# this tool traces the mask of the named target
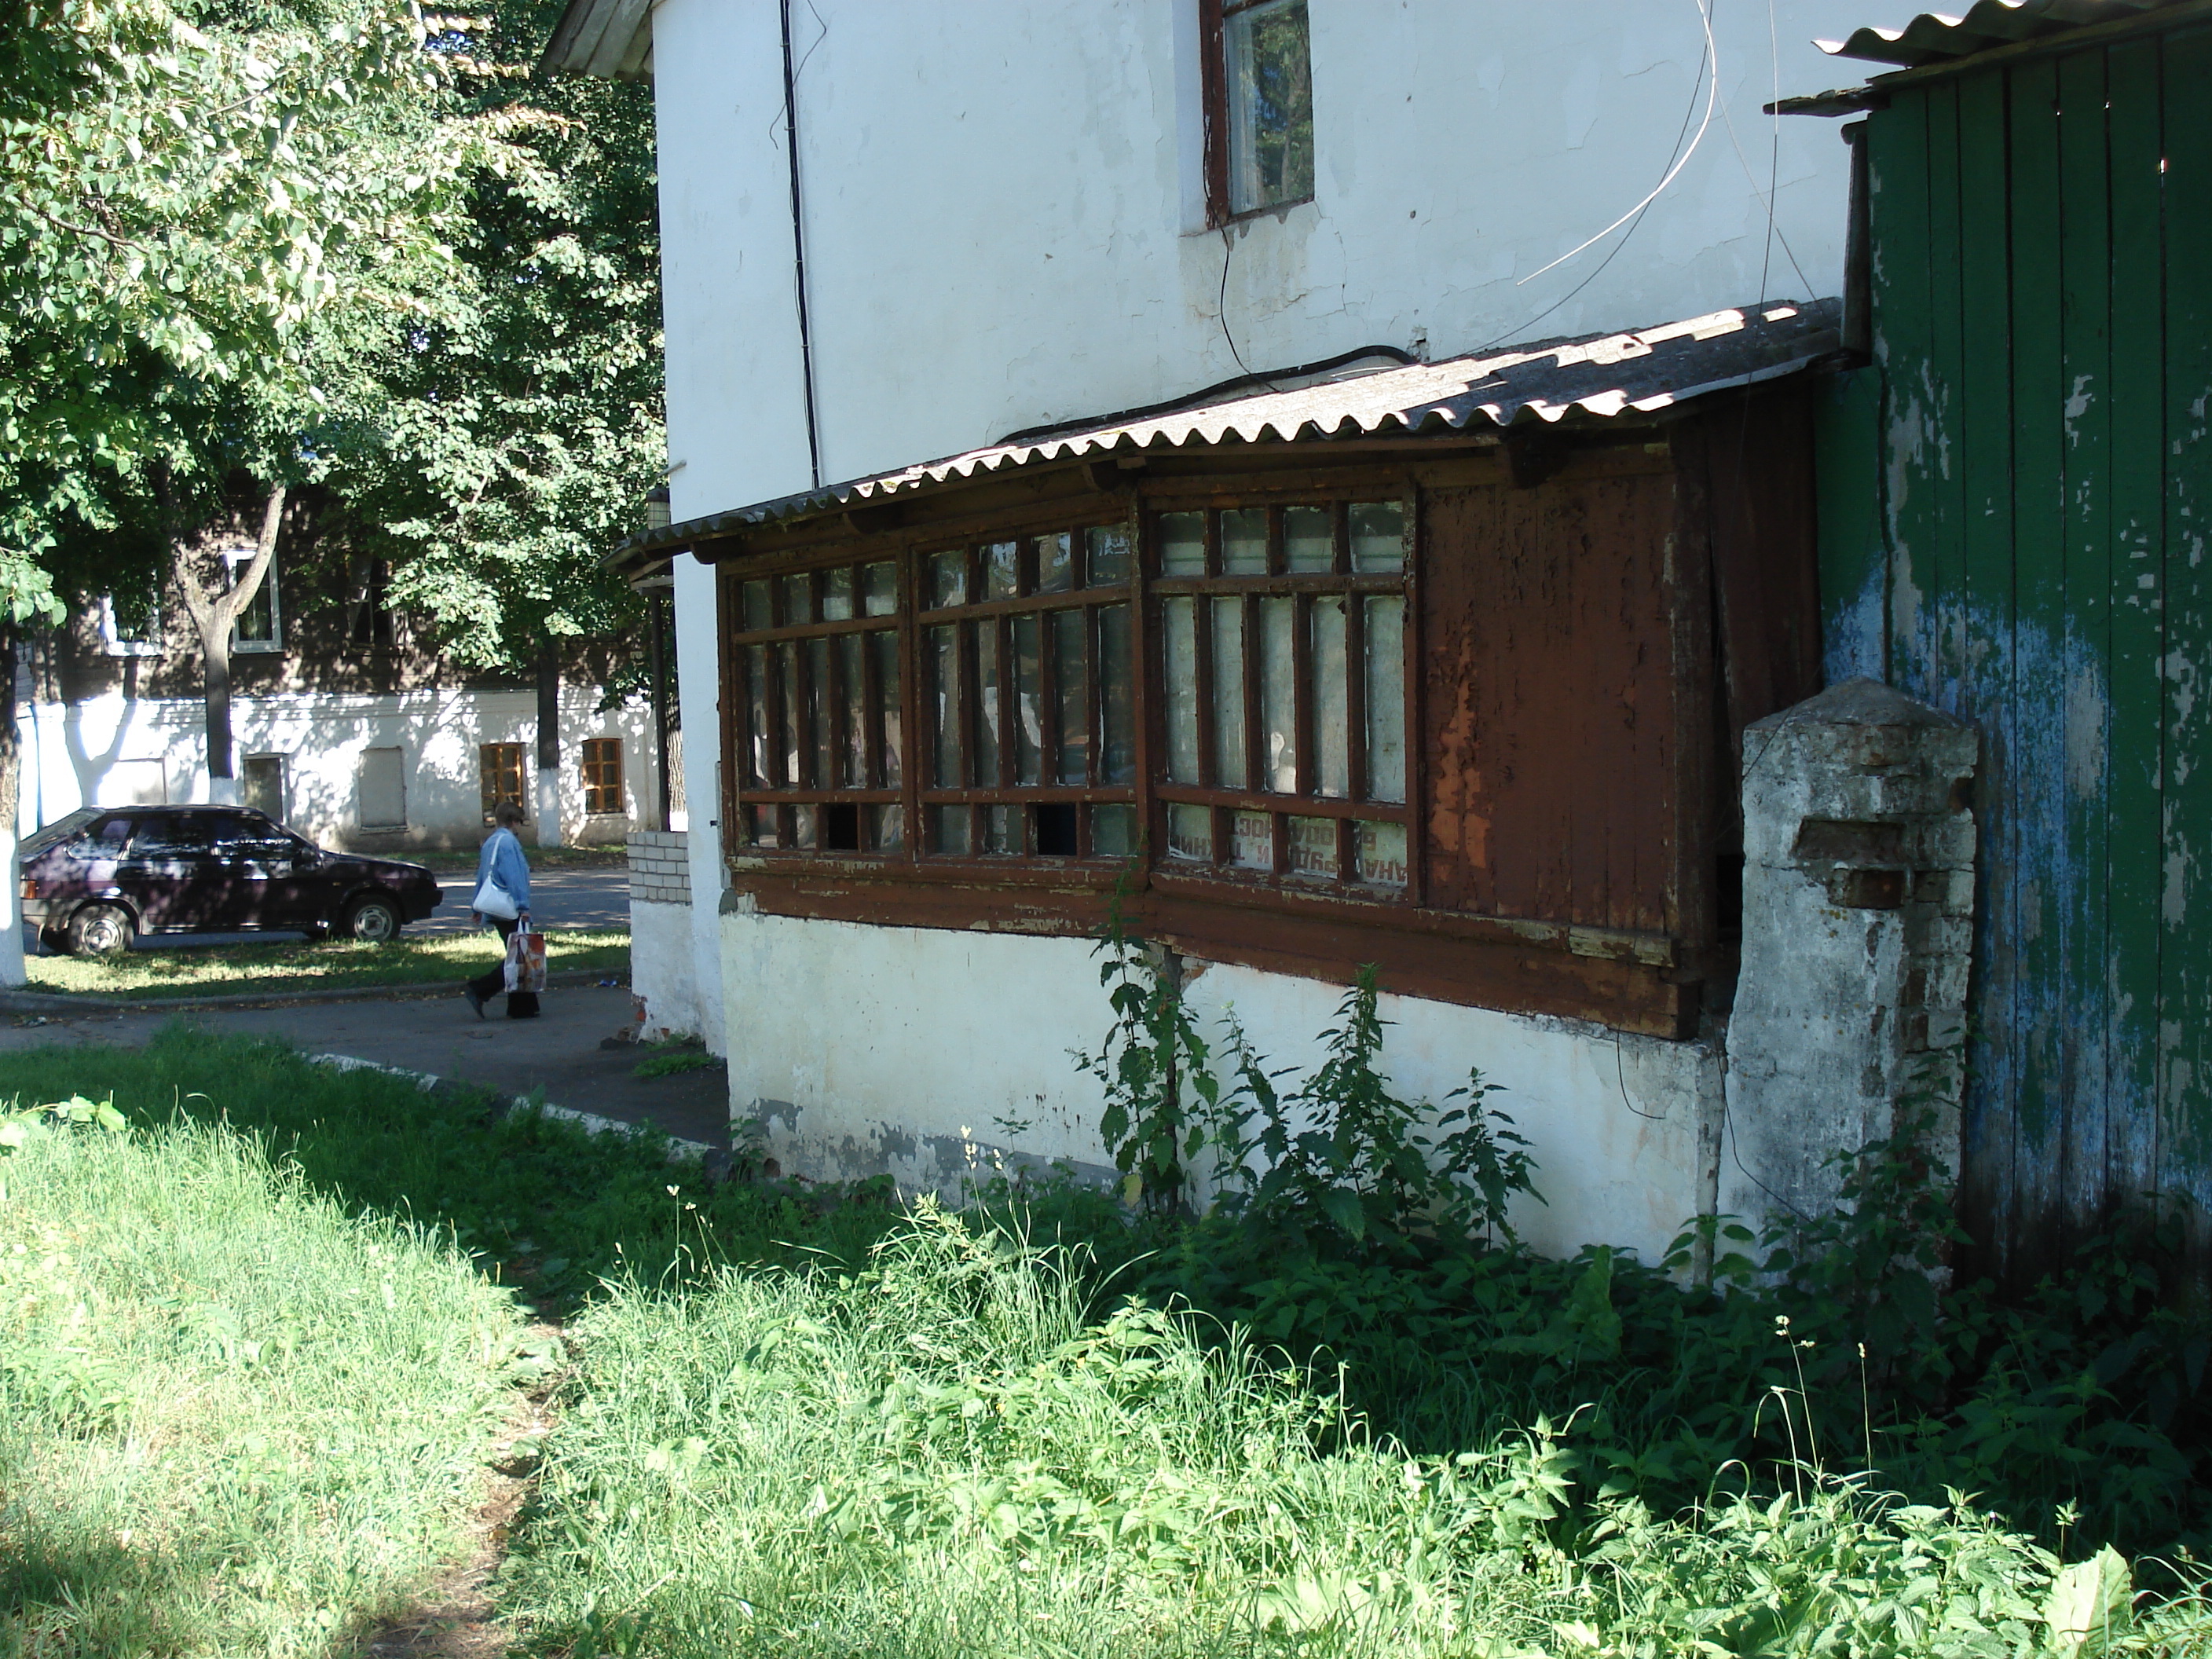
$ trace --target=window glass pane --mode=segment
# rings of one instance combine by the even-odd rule
[[[1211,862],[1212,854],[1212,810],[1205,806],[1176,802],[1169,805],[1169,854],[1171,858]]]
[[[774,848],[778,842],[778,808],[772,805],[756,805],[750,811],[750,842],[755,847]]]
[[[902,779],[902,695],[898,639],[896,634],[886,631],[870,635],[875,653],[883,745],[880,770],[881,787],[898,787]]]
[[[1356,825],[1356,854],[1358,878],[1363,882],[1401,888],[1407,884],[1407,830],[1403,823],[1362,823]]]
[[[818,847],[817,836],[817,808],[811,805],[800,805],[792,809],[793,832],[791,845],[797,848],[813,849]]]
[[[1115,604],[1097,608],[1099,701],[1102,728],[1099,782],[1122,786],[1134,782],[1135,772],[1132,653],[1129,606]]]
[[[982,851],[993,854],[1010,854],[1021,853],[1018,833],[1020,819],[1018,809],[1001,805],[985,807],[982,813],[984,830]]]
[[[934,554],[929,560],[929,593],[933,608],[941,608],[966,603],[966,574],[967,556],[964,551],[958,550]]]
[[[1189,784],[1200,783],[1197,659],[1194,599],[1169,598],[1164,602],[1165,720],[1167,740],[1167,775],[1171,781]]]
[[[959,787],[966,784],[958,692],[957,629],[948,625],[928,629],[925,640],[925,658],[928,676],[927,682],[933,727],[934,782],[940,787]]]
[[[929,834],[929,850],[941,854],[967,854],[970,848],[970,809],[963,805],[951,806],[932,806],[926,809]]]
[[[864,612],[870,617],[895,614],[897,600],[896,566],[893,562],[883,562],[865,566],[862,572]]]
[[[1028,810],[1032,836],[1031,848],[1038,857],[1073,858],[1079,854],[1078,827],[1079,810],[1074,803],[1038,803]]]
[[[895,851],[902,846],[902,808],[898,803],[876,805],[864,809],[869,823],[870,844],[878,851]]]
[[[800,756],[802,746],[798,642],[787,641],[776,647],[781,679],[780,713],[780,744],[782,753],[781,780],[785,785],[795,787],[800,780]]]
[[[808,666],[807,703],[809,722],[811,773],[810,781],[817,787],[833,787],[833,750],[836,745],[835,711],[830,705],[830,639],[816,638],[805,641]]]
[[[977,669],[979,708],[974,734],[976,757],[975,781],[980,787],[996,787],[1000,775],[1000,689],[999,626],[994,621],[986,620],[969,624],[973,632]]]
[[[1351,789],[1348,720],[1346,601],[1339,595],[1316,598],[1311,611],[1314,727],[1316,793],[1325,797],[1347,797]]]
[[[1054,662],[1057,696],[1058,780],[1064,784],[1082,784],[1089,781],[1091,739],[1088,688],[1087,616],[1082,610],[1053,612]]]
[[[1269,871],[1273,870],[1272,815],[1267,813],[1239,811],[1231,815],[1231,862],[1238,867]]]
[[[1091,807],[1091,855],[1104,858],[1127,858],[1137,851],[1134,806],[1124,804],[1105,804]]]
[[[1352,570],[1364,573],[1389,573],[1402,570],[1404,561],[1404,527],[1402,503],[1395,501],[1352,504],[1348,514]]]
[[[1261,696],[1263,787],[1277,793],[1294,793],[1297,786],[1295,663],[1296,600],[1290,596],[1269,596],[1261,600]]]
[[[1267,574],[1267,515],[1263,508],[1224,511],[1219,515],[1223,574],[1231,575]]]
[[[1285,552],[1287,570],[1296,574],[1324,574],[1334,568],[1332,511],[1325,507],[1291,507],[1285,512]]]
[[[1002,599],[1015,597],[1018,590],[1019,544],[1012,540],[989,544],[983,550],[982,562],[985,599]]]
[[[839,736],[842,747],[842,782],[848,787],[868,787],[866,681],[865,677],[865,636],[856,634],[840,636],[836,642],[840,660],[840,702]]]
[[[744,625],[749,630],[768,629],[774,625],[773,621],[770,584],[765,579],[745,581],[742,586]]]
[[[748,711],[748,742],[745,784],[757,786],[771,782],[770,724],[767,686],[768,647],[753,647],[744,649]]]
[[[1216,783],[1223,788],[1249,787],[1246,738],[1244,668],[1244,601],[1235,599],[1218,599],[1212,601],[1212,630]]]
[[[1073,537],[1068,532],[1037,538],[1037,591],[1045,594],[1070,592],[1074,587],[1074,561]]]
[[[843,567],[823,573],[822,618],[826,621],[848,620],[854,616],[854,572],[852,567]]]
[[[1163,574],[1171,576],[1194,576],[1206,574],[1204,540],[1204,517],[1200,512],[1163,514],[1158,520]]]
[[[1290,871],[1294,874],[1335,878],[1338,874],[1338,826],[1335,819],[1292,817],[1286,820],[1289,832],[1288,859]]]
[[[1128,581],[1133,561],[1130,539],[1126,526],[1093,527],[1087,532],[1087,583],[1093,586],[1118,586]]]
[[[1367,799],[1401,804],[1407,798],[1403,649],[1404,601],[1401,598],[1370,596],[1362,600],[1366,683]]]
[[[1016,777],[1018,783],[1035,784],[1042,781],[1042,713],[1041,703],[1041,632],[1039,617],[1030,615],[1016,617],[1013,628],[1016,676]]]
[[[784,625],[793,626],[808,623],[813,621],[811,575],[803,574],[786,576],[781,579]]]
[[[1231,210],[1242,214],[1313,195],[1314,144],[1306,0],[1270,0],[1224,19],[1224,40],[1229,103],[1229,177]]]

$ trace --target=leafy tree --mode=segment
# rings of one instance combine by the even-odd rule
[[[469,108],[483,118],[506,117],[532,166],[473,172],[447,303],[438,317],[389,318],[380,341],[352,340],[350,413],[324,434],[335,459],[331,479],[366,546],[392,561],[393,600],[431,619],[447,652],[471,665],[520,671],[545,662],[565,644],[621,634],[640,617],[639,600],[599,568],[605,550],[639,526],[644,500],[665,469],[653,112],[649,88],[596,79],[550,79],[517,66],[535,62],[562,9],[556,0],[509,0],[451,38],[469,61],[457,78]]]

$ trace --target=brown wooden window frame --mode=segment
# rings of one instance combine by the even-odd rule
[[[530,809],[526,744],[520,743],[489,743],[478,744],[482,823],[493,823],[495,809],[501,799],[512,799],[524,811],[526,822]],[[511,779],[514,786],[511,793],[503,787]]]
[[[580,778],[584,790],[586,815],[611,817],[628,816],[623,740],[619,738],[599,738],[583,740],[580,759]]]
[[[1228,52],[1228,25],[1238,15],[1277,3],[1280,0],[1199,0],[1203,117],[1203,160],[1207,225],[1212,228],[1279,210],[1315,198],[1311,180],[1305,192],[1244,208],[1234,206],[1231,179],[1232,120]],[[1309,100],[1311,94],[1310,12],[1307,30]]]
[[[876,866],[921,878],[1105,884],[1138,859],[1154,877],[1402,907],[1417,899],[1417,862],[1400,849],[1395,879],[1369,879],[1362,825],[1413,840],[1418,722],[1413,594],[1417,501],[1411,488],[1364,482],[1296,491],[1256,490],[1194,508],[1172,500],[1041,521],[1034,511],[963,534],[913,538],[896,548],[726,570],[722,586],[726,656],[725,738],[733,860],[766,869]],[[1247,727],[1259,730],[1259,619],[1272,603],[1291,611],[1295,750],[1304,757],[1280,788],[1224,783],[1212,759],[1197,779],[1172,776],[1165,623],[1185,603],[1210,619],[1215,606],[1240,605],[1251,619]],[[1403,775],[1395,801],[1368,785],[1363,629],[1369,606],[1397,606],[1395,688]],[[1333,789],[1319,763],[1316,622],[1334,606],[1344,636],[1343,779]],[[1356,569],[1352,532],[1357,514],[1379,507],[1396,514],[1396,568]],[[1204,571],[1167,570],[1161,525],[1194,510],[1206,526]],[[1221,526],[1239,512],[1266,526],[1265,568],[1242,573],[1225,563]],[[1194,806],[1212,815],[1213,856],[1192,860],[1170,850],[1176,809]],[[1326,522],[1327,568],[1293,568],[1291,530]],[[1235,858],[1237,819],[1265,817],[1269,854],[1261,866]],[[832,592],[864,596],[873,568],[893,608],[866,614],[858,596],[824,605]],[[1297,841],[1298,823],[1330,825],[1326,869]],[[1072,647],[1083,659],[1079,689],[1065,671]],[[840,641],[872,635],[885,642],[850,652]],[[1201,682],[1208,711],[1217,706],[1209,672]]]

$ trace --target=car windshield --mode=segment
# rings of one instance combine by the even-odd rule
[[[71,837],[100,816],[100,809],[94,806],[79,809],[34,831],[24,839],[20,848],[21,856],[29,858],[45,851]]]

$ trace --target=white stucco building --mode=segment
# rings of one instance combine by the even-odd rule
[[[1439,1099],[1478,1065],[1534,1144],[1549,1206],[1522,1219],[1546,1248],[1602,1239],[1654,1254],[1693,1211],[1759,1208],[1754,1174],[1721,1158],[1743,839],[1735,778],[1744,726],[1818,690],[1809,477],[1814,375],[1836,350],[1850,156],[1831,125],[1774,121],[1761,104],[1833,83],[1813,39],[1868,21],[1865,0],[1790,0],[1711,15],[1696,0],[574,0],[547,55],[553,69],[651,76],[658,109],[672,518],[623,556],[673,580],[686,747],[690,901],[640,927],[639,989],[688,1010],[730,1061],[733,1114],[764,1118],[787,1168],[951,1185],[989,1147],[1098,1165],[1096,1087],[1070,1061],[1108,1023],[1090,936],[1118,878],[1139,927],[1181,951],[1202,1015],[1231,1007],[1263,1053],[1300,1066],[1358,962],[1382,966],[1397,1085]]]

